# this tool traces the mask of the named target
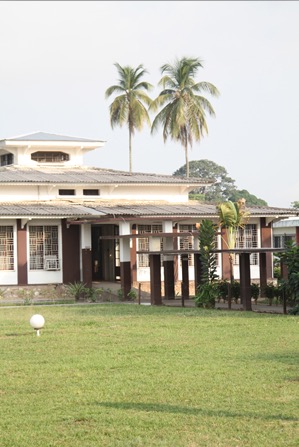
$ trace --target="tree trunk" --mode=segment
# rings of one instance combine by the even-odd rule
[[[231,310],[232,296],[232,288],[234,279],[233,270],[233,258],[231,254],[229,254],[230,270],[230,283],[228,286],[228,309]]]
[[[132,174],[132,133],[130,127],[129,130],[129,173]]]
[[[186,142],[185,149],[185,154],[186,170],[186,177],[189,178],[189,165],[188,150],[188,145]]]

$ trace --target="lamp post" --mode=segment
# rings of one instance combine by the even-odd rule
[[[40,329],[42,329],[44,327],[45,321],[44,317],[42,315],[36,314],[30,318],[30,324],[36,331],[37,336],[40,336]]]

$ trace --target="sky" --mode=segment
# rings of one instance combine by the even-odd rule
[[[0,31],[0,138],[3,139],[39,131],[106,141],[105,146],[85,155],[85,165],[129,171],[128,131],[126,127],[112,129],[110,125],[109,106],[113,98],[105,99],[105,89],[119,81],[114,63],[136,67],[141,63],[148,72],[143,78],[155,86],[150,95],[153,99],[160,93],[161,66],[184,57],[196,57],[202,61],[203,68],[199,70],[196,80],[212,82],[218,89],[221,95],[217,98],[207,96],[217,116],[207,118],[209,133],[199,143],[195,143],[189,153],[189,160],[208,159],[225,168],[238,189],[245,189],[267,202],[269,206],[290,207],[292,202],[299,201],[299,128],[299,2],[293,1],[48,1],[0,1],[1,26]],[[171,140],[164,143],[161,128],[152,136],[149,126],[133,137],[133,171],[171,175],[185,163],[184,151],[180,144]]]

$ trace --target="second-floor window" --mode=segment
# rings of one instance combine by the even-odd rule
[[[42,163],[59,163],[67,161],[70,159],[69,154],[67,154],[63,152],[46,152],[40,151],[31,154],[31,159],[37,162]]]

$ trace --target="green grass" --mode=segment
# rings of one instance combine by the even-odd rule
[[[261,314],[185,308],[155,307],[124,304],[106,304],[77,306],[36,306],[0,308],[0,360],[1,364],[0,385],[0,443],[1,447],[201,447],[281,447],[298,446],[298,396],[299,373],[298,368],[299,319],[295,316]],[[29,318],[36,313],[42,314],[46,322],[39,338],[29,324]]]

